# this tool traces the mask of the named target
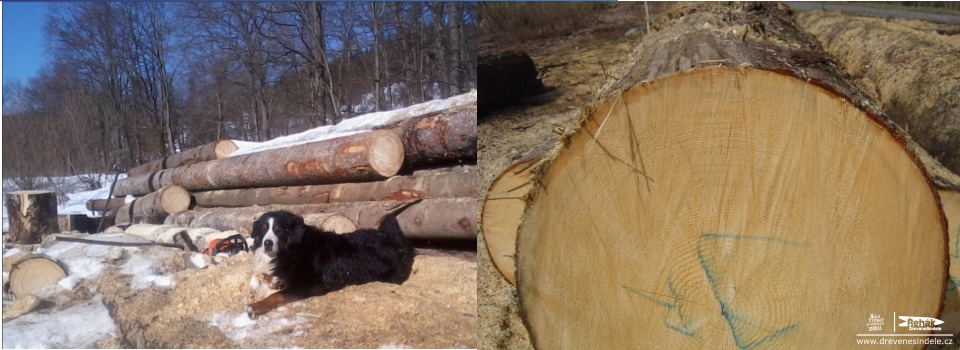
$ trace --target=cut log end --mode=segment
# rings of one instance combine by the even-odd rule
[[[159,197],[161,207],[166,214],[171,214],[187,210],[189,207],[191,200],[190,193],[182,187],[178,186],[169,186],[161,190]]]
[[[341,234],[353,232],[357,230],[356,224],[351,220],[345,216],[338,214],[309,214],[304,216],[304,221],[315,225],[323,231]]]
[[[392,133],[382,133],[375,140],[371,141],[368,153],[368,161],[372,169],[383,176],[388,177],[395,175],[399,171],[403,164],[405,155],[403,145],[401,139],[396,135]]]
[[[216,143],[214,151],[216,158],[217,159],[229,157],[230,155],[238,149],[237,145],[233,141],[229,140],[221,140]]]
[[[10,291],[18,298],[25,298],[33,292],[42,288],[56,284],[61,280],[66,277],[66,271],[58,263],[47,257],[40,255],[28,255],[13,265],[10,274]]]
[[[708,338],[712,346],[733,347],[764,342],[773,347],[847,347],[864,327],[859,321],[872,313],[889,314],[906,308],[917,314],[939,315],[946,281],[946,234],[938,202],[929,181],[904,145],[890,131],[845,99],[794,77],[757,69],[709,68],[680,73],[630,88],[600,104],[565,143],[543,173],[521,225],[517,249],[518,291],[534,345],[539,348],[650,347],[689,348]]]
[[[540,158],[536,158],[518,163],[511,166],[493,181],[484,200],[480,221],[481,230],[489,254],[493,263],[502,276],[511,284],[516,284],[515,266],[517,229],[526,206],[526,197],[532,187],[532,165]]]

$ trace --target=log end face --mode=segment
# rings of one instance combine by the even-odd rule
[[[355,223],[344,215],[336,214],[328,214],[322,218],[320,222],[317,222],[317,226],[322,230],[328,232],[332,232],[338,234],[343,234],[353,232],[357,230],[357,227]]]
[[[225,158],[230,156],[234,152],[239,148],[232,140],[222,140],[217,142],[214,151],[216,159]]]
[[[164,212],[171,214],[187,210],[191,202],[191,197],[189,192],[184,187],[173,185],[165,188],[161,194],[160,203]]]
[[[368,161],[372,169],[377,173],[385,177],[389,177],[397,174],[403,164],[405,155],[404,148],[401,139],[397,135],[390,132],[383,132],[371,141],[368,151]]]

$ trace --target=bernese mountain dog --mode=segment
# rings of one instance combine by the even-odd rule
[[[338,290],[350,285],[357,285],[375,281],[401,284],[409,278],[416,253],[412,244],[402,233],[394,215],[386,216],[378,229],[363,229],[347,234],[337,234],[323,231],[305,224],[302,217],[286,211],[275,211],[264,214],[255,221],[252,228],[255,276],[251,281],[251,288],[257,290],[260,284],[256,279],[262,276],[271,289],[278,290],[262,300],[247,305],[246,311],[251,318],[264,314],[283,304]]]

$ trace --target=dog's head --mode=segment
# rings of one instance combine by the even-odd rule
[[[275,211],[266,213],[261,216],[254,222],[251,235],[254,239],[253,249],[257,252],[261,252],[269,257],[273,258],[294,245],[299,244],[302,239],[305,229],[303,218],[295,214],[285,211]]]

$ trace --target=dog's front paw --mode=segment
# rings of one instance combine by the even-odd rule
[[[255,319],[260,316],[270,311],[271,309],[267,307],[261,302],[253,303],[247,305],[245,309],[250,319]]]

